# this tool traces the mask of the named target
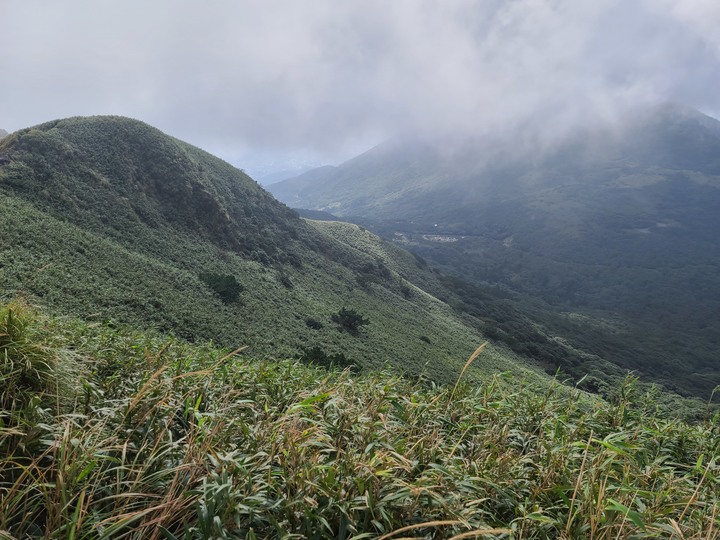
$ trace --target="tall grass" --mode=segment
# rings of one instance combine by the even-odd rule
[[[14,419],[38,396],[42,404],[45,389],[25,390],[23,401],[4,399],[0,432],[0,531],[15,538],[356,538],[672,538],[683,539],[720,538],[719,506],[720,486],[720,423],[717,417],[693,425],[657,415],[651,396],[638,394],[634,379],[628,378],[614,403],[604,402],[558,384],[542,392],[506,374],[478,384],[464,378],[453,388],[412,381],[381,371],[358,376],[285,361],[256,361],[206,346],[74,323],[60,324],[30,310],[24,312],[25,351],[50,328],[56,338],[40,340],[46,358],[56,349],[86,361],[86,374],[70,409],[36,406],[43,411],[20,422]]]

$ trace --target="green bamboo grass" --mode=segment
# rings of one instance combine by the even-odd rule
[[[325,370],[291,361],[259,361],[215,348],[147,334],[49,318],[19,302],[3,308],[1,354],[4,378],[29,350],[38,358],[53,358],[53,370],[68,360],[79,365],[66,407],[54,407],[43,399],[60,391],[54,376],[42,376],[45,386],[18,386],[5,391],[0,429],[0,538],[136,538],[179,539],[222,538],[461,538],[566,539],[663,538],[690,539],[720,538],[720,464],[720,421],[717,416],[692,424],[661,416],[650,397],[638,391],[635,378],[628,378],[614,403],[605,402],[560,384],[541,388],[507,373],[482,382],[460,375],[454,388],[407,380],[389,372],[352,373]]]

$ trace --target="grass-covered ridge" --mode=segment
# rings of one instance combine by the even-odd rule
[[[694,424],[665,418],[655,410],[653,395],[638,394],[630,378],[610,403],[559,385],[544,389],[510,376],[463,377],[458,385],[438,386],[419,379],[414,382],[389,372],[371,372],[358,376],[285,361],[256,360],[239,353],[128,330],[49,317],[18,301],[0,308],[0,386],[3,390],[0,428],[0,532],[15,538],[403,538],[719,538],[720,534],[718,499],[720,491],[720,419],[716,416]]]
[[[226,348],[245,344],[253,357],[308,357],[379,370],[389,364],[413,376],[422,373],[438,382],[454,382],[465,358],[484,340],[492,343],[471,369],[485,374],[507,371],[549,381],[543,372],[554,374],[559,366],[572,365],[575,381],[583,379],[587,389],[608,395],[624,377],[626,372],[595,356],[584,362],[577,352],[527,317],[520,317],[504,300],[442,277],[424,261],[355,225],[306,221],[275,200],[244,173],[221,160],[136,120],[102,116],[59,120],[15,132],[0,142],[0,247],[0,301],[20,294],[61,314],[158,330],[191,341],[211,341]],[[357,333],[336,322],[344,310],[368,321]]]
[[[383,252],[382,241],[368,233],[363,241],[368,249],[357,249],[331,230],[313,226],[273,199],[248,176],[223,161],[140,122],[120,117],[95,117],[58,120],[16,132],[0,143],[0,151],[9,161],[0,165],[0,298],[11,298],[19,292],[59,313],[159,330],[192,341],[212,341],[222,346],[249,345],[249,353],[257,357],[302,355],[306,349],[378,369],[389,361],[411,373],[425,372],[437,380],[450,381],[462,366],[461,361],[483,340],[478,323],[461,317],[427,290],[441,286],[436,277],[408,254],[396,249]],[[497,371],[526,369],[516,356],[501,347],[492,347],[481,367]],[[356,335],[344,331],[333,320],[343,309],[353,310],[370,322]],[[222,283],[233,285],[229,293]]]

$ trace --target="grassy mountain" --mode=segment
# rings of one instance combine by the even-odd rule
[[[56,310],[90,319],[152,328],[193,341],[211,340],[224,346],[248,345],[253,356],[300,356],[314,362],[381,367],[389,363],[412,374],[423,372],[439,381],[454,380],[465,358],[484,340],[476,320],[460,316],[437,296],[447,289],[412,255],[353,225],[307,222],[271,197],[250,178],[223,161],[139,122],[115,116],[59,120],[16,132],[0,143],[0,153],[10,160],[0,166],[0,288],[6,298],[21,294]],[[492,347],[477,364],[484,372],[527,369],[515,355],[503,347]]]
[[[422,535],[435,538],[598,538],[641,537],[716,538],[718,534],[718,415],[703,406],[693,424],[674,416],[687,401],[668,402],[668,394],[642,387],[633,376],[606,390],[607,400],[552,381],[503,346],[481,345],[490,317],[514,324],[514,335],[527,337],[538,350],[574,358],[571,346],[550,339],[514,308],[504,289],[474,286],[431,270],[425,261],[351,223],[304,220],[265,193],[250,178],[220,160],[141,123],[118,117],[61,120],[17,132],[0,143],[0,230],[0,289],[4,297],[21,297],[0,305],[0,538],[392,538]],[[383,370],[339,370],[354,362]]]
[[[519,135],[446,141],[396,141],[380,146],[336,168],[323,168],[270,187],[271,191],[287,204],[350,217],[479,285],[496,284],[507,290],[518,307],[549,334],[564,340],[574,348],[661,381],[676,390],[708,397],[720,380],[720,367],[716,353],[720,340],[720,326],[715,315],[720,309],[720,239],[715,232],[720,228],[720,122],[694,111],[670,105],[632,115],[615,125],[589,126],[553,143]],[[562,369],[580,375],[586,369],[560,360]],[[500,320],[500,334],[512,330]]]

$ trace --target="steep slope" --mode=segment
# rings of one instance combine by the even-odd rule
[[[394,142],[374,149],[332,170],[325,169],[271,186],[271,191],[287,204],[349,216],[445,267],[479,283],[494,283],[523,295],[515,298],[537,322],[575,347],[655,378],[678,390],[707,396],[720,381],[720,366],[716,353],[720,340],[720,325],[714,315],[720,310],[720,213],[720,122],[692,110],[670,105],[629,116],[620,124],[588,127],[552,144],[505,136],[449,142]],[[561,362],[563,369],[581,375],[571,364]]]
[[[454,380],[464,360],[484,338],[470,318],[461,319],[451,308],[421,287],[443,287],[411,256],[352,225],[329,227],[306,222],[262,190],[253,180],[221,160],[137,121],[116,117],[62,119],[17,132],[0,142],[0,152],[8,161],[0,166],[0,289],[5,297],[24,294],[50,307],[87,318],[151,327],[192,340],[212,340],[224,346],[249,345],[252,355],[304,355],[320,361],[332,360],[379,367],[388,363],[414,374],[422,371],[439,380]],[[477,367],[486,371],[526,370],[509,351],[493,347],[478,362]],[[370,321],[359,330],[335,320],[343,308]],[[341,241],[349,226],[351,235],[364,238],[363,250]]]

